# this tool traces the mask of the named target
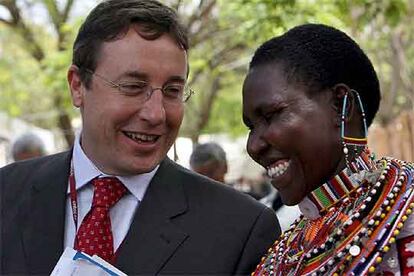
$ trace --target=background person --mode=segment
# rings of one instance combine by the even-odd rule
[[[278,218],[280,226],[282,231],[289,229],[290,225],[297,219],[298,219],[301,213],[297,205],[289,206],[284,204],[278,191],[273,187],[271,187],[271,191],[265,196],[259,199],[259,202],[270,208],[274,210]],[[266,181],[270,181],[268,176],[266,176]]]
[[[200,144],[195,147],[190,157],[190,166],[192,170],[203,175],[220,182],[224,183],[226,181],[224,179],[227,172],[227,164],[226,153],[220,145],[216,143],[203,143],[205,144]]]
[[[73,104],[80,109],[83,125],[81,133],[76,139],[73,150],[26,162],[18,162],[0,169],[0,204],[1,223],[0,274],[50,274],[65,247],[72,247],[92,255],[96,254],[129,275],[152,275],[159,274],[192,275],[249,274],[280,231],[277,220],[272,211],[228,187],[216,183],[183,168],[165,156],[176,138],[183,118],[184,103],[192,93],[185,86],[188,74],[187,35],[179,23],[175,12],[157,1],[149,0],[108,0],[100,3],[88,16],[79,31],[73,47],[73,63],[68,70],[68,80]]]
[[[380,97],[379,82],[371,62],[358,45],[346,34],[331,27],[315,24],[306,24],[292,29],[281,36],[270,39],[258,48],[253,57],[243,87],[243,120],[250,130],[247,146],[248,152],[252,158],[266,169],[273,185],[278,191],[284,204],[289,205],[298,204],[302,215],[273,245],[257,268],[254,275],[365,275],[373,272],[385,275],[409,275],[414,272],[411,262],[413,256],[414,231],[412,214],[414,193],[413,186],[414,164],[390,158],[375,159],[367,147],[367,128],[372,122],[379,107]]]
[[[39,157],[46,155],[46,151],[44,143],[40,137],[32,133],[27,133],[18,137],[13,143],[11,152],[14,161],[19,161],[32,158]]]

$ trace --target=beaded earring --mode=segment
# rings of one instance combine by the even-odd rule
[[[363,127],[364,132],[362,138],[357,138],[353,137],[345,136],[345,128],[346,108],[348,100],[348,92],[344,95],[342,111],[341,118],[341,137],[343,148],[343,152],[345,156],[346,165],[350,170],[349,150],[353,147],[354,152],[357,153],[359,149],[365,150],[367,147],[367,135],[368,133],[367,128],[366,117],[362,102],[358,92],[352,89],[349,91],[356,95],[357,101],[362,115]]]

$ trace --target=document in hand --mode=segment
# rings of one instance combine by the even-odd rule
[[[94,255],[92,257],[85,253],[80,252],[68,247],[67,247],[63,253],[51,274],[51,276],[75,276],[79,275],[101,276],[105,276],[109,275],[114,276],[128,276],[98,256]]]

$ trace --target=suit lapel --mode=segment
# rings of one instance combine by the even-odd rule
[[[188,235],[172,223],[172,218],[181,215],[187,211],[187,202],[183,188],[182,183],[179,179],[180,172],[176,169],[177,165],[167,158],[161,164],[156,174],[150,184],[142,202],[140,204],[128,233],[122,245],[118,251],[117,266],[123,271],[128,274],[149,273],[151,274],[158,273]]]
[[[22,211],[23,225],[23,242],[28,262],[30,273],[50,273],[63,251],[65,211],[65,203],[71,155],[71,151],[56,156],[46,162],[40,167],[32,180],[32,189],[28,199],[26,208]]]

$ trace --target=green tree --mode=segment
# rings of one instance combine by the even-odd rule
[[[8,47],[16,48],[7,52],[8,54],[22,49],[27,53],[18,53],[22,59],[18,59],[17,63],[13,62],[13,58],[4,58],[4,68],[12,68],[16,64],[20,65],[12,70],[13,75],[10,76],[9,92],[3,90],[4,98],[10,99],[11,114],[16,115],[22,111],[31,112],[29,106],[36,106],[36,101],[32,97],[36,89],[40,87],[46,91],[36,99],[44,101],[40,105],[56,111],[57,123],[63,134],[68,145],[73,145],[74,135],[71,123],[71,115],[68,109],[69,98],[65,88],[63,89],[64,78],[61,78],[67,66],[69,42],[72,36],[68,24],[69,14],[75,1],[68,0],[60,7],[57,1],[50,0],[34,1],[1,0],[0,5],[9,15],[0,18],[2,25],[1,34],[6,35],[2,44],[6,45],[10,42],[21,42],[5,46],[4,53]],[[31,9],[35,5],[42,5],[47,14],[53,32],[47,32],[45,27],[26,18],[23,11]],[[28,68],[20,68],[30,64],[34,74],[27,72]],[[30,104],[26,105],[19,100],[27,100],[31,98]],[[33,81],[32,77],[37,75],[37,82]],[[35,84],[28,86],[23,84],[24,82]],[[18,92],[17,97],[8,94]],[[11,99],[15,100],[14,104]]]
[[[236,135],[246,134],[246,130],[241,121],[241,88],[248,64],[255,48],[266,40],[296,25],[309,22],[327,24],[344,30],[358,41],[373,61],[380,77],[384,100],[377,120],[385,126],[402,110],[413,108],[414,93],[413,72],[414,68],[413,25],[411,19],[413,15],[413,0],[383,0],[379,1],[363,0],[239,0],[235,1],[215,0],[165,0],[164,2],[177,10],[188,29],[191,43],[190,60],[191,71],[189,81],[196,93],[187,104],[185,120],[180,134],[189,137],[196,143],[201,133],[224,132]],[[8,12],[8,17],[2,18],[0,12],[0,57],[0,79],[2,98],[0,108],[15,116],[33,113],[40,114],[31,119],[50,129],[57,125],[65,134],[69,146],[73,140],[73,133],[69,121],[76,114],[71,106],[66,83],[66,69],[70,62],[70,45],[79,22],[69,24],[69,14],[76,0],[57,1],[49,0],[0,0],[0,7]],[[47,25],[38,24],[29,19],[23,11],[29,10],[35,6],[42,7],[49,19]],[[57,121],[44,120],[42,114],[49,115],[56,114]]]
[[[189,83],[198,92],[195,96],[187,105],[186,115],[182,131],[182,135],[190,137],[196,144],[201,133],[226,132],[235,135],[245,134],[245,130],[241,120],[241,84],[252,52],[259,37],[263,40],[263,33],[280,32],[285,29],[283,22],[284,17],[288,14],[294,14],[294,7],[295,1],[275,1],[279,3],[275,6],[272,13],[266,12],[267,6],[274,1],[230,1],[200,0],[188,17],[183,11],[181,13],[189,30],[191,45],[190,59],[191,71]],[[269,18],[277,24],[273,24],[268,21]],[[188,11],[188,6],[184,6],[183,10]],[[184,1],[178,1],[181,5],[185,5]]]

